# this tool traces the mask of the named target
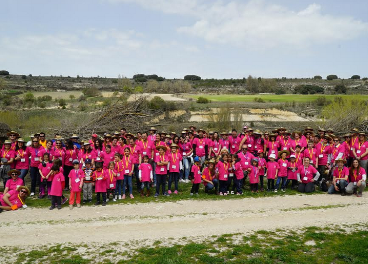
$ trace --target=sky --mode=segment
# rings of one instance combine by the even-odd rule
[[[368,1],[364,0],[297,0],[111,0],[16,0],[2,0],[0,12],[0,70],[7,70],[12,74],[52,75],[75,76],[131,77],[136,73],[155,74],[168,78],[182,78],[188,74],[194,74],[206,78],[241,78],[250,76],[269,78],[306,78],[318,75],[325,77],[330,74],[335,74],[342,78],[348,78],[355,74],[368,78]]]

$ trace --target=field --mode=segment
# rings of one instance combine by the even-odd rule
[[[197,99],[200,97],[204,97],[212,101],[217,102],[253,102],[255,98],[260,98],[267,102],[280,102],[278,103],[287,102],[293,102],[291,101],[300,102],[310,102],[315,100],[320,97],[324,97],[328,100],[332,100],[337,97],[357,97],[357,95],[330,95],[316,94],[312,95],[290,94],[279,95],[269,94],[243,95],[231,94],[214,95],[210,94],[211,95],[205,94],[197,94],[195,95],[188,95],[189,98]],[[368,100],[368,95],[358,95],[360,99]]]

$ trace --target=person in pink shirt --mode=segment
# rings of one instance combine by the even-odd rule
[[[166,195],[167,196],[170,194],[166,193],[166,184],[167,170],[167,166],[169,163],[169,159],[167,155],[165,154],[166,150],[166,146],[164,146],[160,145],[155,148],[159,151],[159,156],[158,154],[155,158],[156,168],[155,167],[156,178],[156,190],[155,197],[156,199],[159,195],[160,187],[162,187],[162,195]]]
[[[202,181],[202,175],[201,168],[200,164],[201,164],[199,157],[195,157],[194,160],[194,164],[192,167],[191,171],[192,185],[193,183],[190,193],[191,197],[192,196],[195,194],[198,195],[199,190],[199,186]]]
[[[237,155],[233,154],[235,155],[232,155],[232,170],[234,174],[234,179],[236,190],[236,195],[240,195],[243,194],[242,188],[243,184],[244,174],[243,169],[241,164],[241,160],[239,159]]]
[[[48,153],[44,153],[42,158],[42,162],[39,165],[38,170],[39,168],[40,178],[40,197],[38,198],[42,199],[45,195],[45,190],[47,187],[47,192],[50,197],[50,195],[51,185],[53,176],[53,172],[51,170],[53,164],[50,159],[50,157]]]
[[[362,192],[365,190],[366,186],[366,173],[364,169],[360,166],[359,161],[357,158],[352,161],[352,165],[349,171],[349,183],[346,188],[346,193],[351,194],[356,193],[357,197],[362,197]]]
[[[53,157],[54,149],[52,140],[46,140],[46,146],[42,151],[42,157],[44,153],[48,153],[50,158],[49,160],[52,161],[55,159]]]
[[[15,167],[15,151],[12,149],[10,140],[5,140],[2,151],[0,151],[1,155],[0,165],[9,165],[10,169],[16,168]],[[4,178],[4,185],[6,184],[6,180]]]
[[[124,172],[123,185],[123,194],[122,199],[125,199],[126,197],[125,193],[126,191],[127,185],[129,189],[130,198],[133,199],[134,199],[134,197],[132,193],[133,191],[132,179],[134,171],[134,163],[133,158],[131,154],[131,151],[129,147],[126,147],[124,150],[124,155],[122,159],[123,168]]]
[[[149,131],[149,134],[147,138],[149,142],[154,143],[156,140],[156,135],[157,129],[153,127],[151,127]]]
[[[121,159],[122,156],[118,153],[117,152],[114,156],[115,165],[116,177],[116,186],[115,199],[119,199],[119,201],[122,197],[121,198],[122,192],[122,188],[124,177],[124,166]]]
[[[290,181],[291,183],[291,189],[296,189],[298,185],[297,174],[298,166],[296,162],[296,158],[294,154],[291,154],[290,159],[289,163],[288,161],[287,177],[287,181],[286,186],[290,185],[289,184]]]
[[[152,141],[148,140],[146,131],[143,133],[142,134],[142,141],[139,141],[138,145],[141,151],[141,153],[143,156],[146,155],[150,158],[148,159],[152,159],[154,151],[153,152],[154,146],[154,141]]]
[[[261,131],[257,130],[254,133],[254,144],[253,153],[255,157],[257,155],[259,151],[264,151],[264,142],[265,144],[263,137],[262,139],[262,135]]]
[[[103,162],[103,158],[102,154],[103,150],[103,143],[101,139],[97,139],[94,144],[93,152],[94,151],[95,162]]]
[[[21,208],[25,208],[27,207],[25,203],[25,201],[30,192],[26,186],[19,186],[16,190],[12,190],[8,192],[5,194],[0,194],[0,213],[4,210],[9,211],[13,210],[13,211],[18,209]]]
[[[310,161],[310,164],[314,166],[316,168],[318,168],[318,156],[317,151],[314,147],[314,145],[313,141],[310,141],[309,140],[307,149],[304,150],[303,155],[305,157],[309,157]]]
[[[60,169],[57,165],[53,165],[51,169],[52,170],[54,174],[51,186],[51,192],[50,190],[51,200],[51,207],[48,209],[52,210],[55,209],[55,204],[57,204],[57,207],[60,211],[61,207],[61,200],[63,188],[65,183],[65,179],[63,174],[64,173],[60,172]]]
[[[102,197],[102,206],[106,206],[106,202],[107,180],[106,174],[104,172],[103,165],[101,162],[97,162],[95,166],[97,168],[96,169],[93,173],[93,177],[95,184],[96,201],[95,205],[100,205],[101,203],[101,195]]]
[[[280,169],[279,164],[275,161],[276,157],[276,156],[273,152],[269,157],[269,162],[267,162],[266,169],[267,183],[268,187],[267,191],[273,191],[275,190],[274,185],[275,178],[278,176],[278,170]]]
[[[248,146],[245,144],[244,143],[241,149],[242,151],[237,154],[241,161],[242,168],[246,168],[247,166],[251,165],[251,161],[255,158],[248,150]]]
[[[91,160],[92,164],[92,167],[94,167],[96,160],[96,154],[98,151],[92,149],[90,144],[89,142],[85,142],[82,147],[77,156],[80,162],[81,167],[85,166],[85,160],[87,159]],[[110,154],[112,151],[111,152],[111,147],[109,144],[110,148]],[[106,166],[108,166],[108,161],[107,164]],[[111,161],[113,160],[109,160],[109,162]],[[108,157],[111,158],[111,156]],[[111,155],[113,155],[112,153]],[[105,166],[105,163],[104,164]]]
[[[29,170],[29,152],[27,152],[27,148],[25,144],[25,142],[22,138],[18,138],[17,140],[17,144],[15,150],[15,159],[14,157],[15,163],[15,169],[19,170],[20,172],[19,178],[23,180],[23,181]],[[24,184],[25,183],[21,184],[24,185]]]
[[[337,192],[340,192],[342,196],[346,195],[346,188],[348,184],[349,174],[349,170],[348,168],[344,166],[345,160],[343,159],[337,159],[336,161],[337,167],[333,172],[333,177],[332,184],[329,188],[328,190],[328,194],[333,194]]]
[[[149,159],[148,155],[145,155],[143,158],[143,164],[142,162],[139,166],[139,178],[141,182],[141,195],[143,198],[144,194],[144,188],[146,188],[147,192],[145,196],[148,197],[150,196],[150,182],[154,181],[153,180],[153,171],[152,167],[149,163]]]
[[[70,171],[68,176],[70,180],[69,185],[70,192],[69,203],[69,209],[73,210],[74,204],[74,200],[75,202],[77,207],[80,208],[81,206],[81,192],[83,187],[84,177],[85,175],[82,169],[79,168],[79,163],[78,159],[75,159],[72,163],[74,168]]]
[[[355,159],[359,160],[360,166],[361,167],[367,172],[368,156],[368,142],[366,141],[366,137],[365,133],[361,132],[358,136],[358,142],[357,140],[352,148],[353,155]]]
[[[228,149],[230,152],[230,144],[228,138],[228,136],[226,132],[222,132],[221,135],[220,143],[222,147]]]
[[[30,196],[34,196],[36,189],[36,185],[39,185],[40,181],[40,177],[39,170],[38,168],[41,162],[42,156],[42,149],[44,148],[39,146],[39,142],[37,138],[32,139],[32,145],[26,149],[28,153],[31,158],[30,167],[31,187],[31,192]]]
[[[288,163],[287,156],[291,155],[289,154],[291,153],[287,150],[283,150],[279,152],[279,158],[278,162],[279,166],[277,182],[276,183],[275,192],[277,192],[281,182],[281,191],[284,192],[285,192],[286,185],[287,179],[287,175]]]
[[[219,184],[219,191],[220,191],[219,195],[227,195],[227,183],[229,175],[228,174],[228,170],[231,165],[228,161],[229,154],[225,154],[227,153],[223,154],[221,159],[217,162],[216,167],[216,174],[218,174]]]
[[[267,154],[268,158],[271,154],[274,154],[276,158],[277,155],[278,157],[278,150],[280,146],[279,142],[277,141],[276,140],[276,134],[273,133],[269,135],[269,139],[270,139],[267,145]]]
[[[214,132],[210,146],[210,156],[213,157],[218,157],[222,148],[222,146],[220,142],[219,136],[217,132]]]
[[[116,199],[115,193],[117,178],[117,172],[115,169],[115,165],[114,161],[111,161],[109,165],[109,167],[105,172],[107,179],[107,197],[106,201],[108,202],[110,198],[110,193],[114,202],[117,200]],[[120,153],[115,153],[115,155],[119,154]]]
[[[341,144],[339,138],[335,136],[333,139],[333,144],[331,152],[332,152],[331,166],[335,166],[337,165],[335,161],[339,159],[345,159],[345,148],[343,144]]]
[[[319,144],[316,145],[316,149],[318,160],[318,170],[321,176],[318,180],[320,185],[320,189],[324,191],[327,191],[327,187],[326,183],[328,175],[326,174],[326,170],[330,168],[330,155],[332,151],[330,146],[328,145],[328,141],[329,137],[328,136],[324,136]]]
[[[259,169],[260,187],[260,191],[264,191],[264,179],[265,171],[267,163],[264,157],[264,153],[263,150],[258,150],[258,163]]]
[[[284,131],[283,136],[279,141],[280,143],[280,150],[283,151],[288,151],[289,153],[287,157],[286,157],[287,159],[290,155],[292,146],[292,140],[290,138],[291,133],[287,131]]]
[[[20,172],[19,170],[13,169],[6,174],[11,178],[9,179],[8,179],[5,185],[5,188],[3,193],[4,195],[8,192],[14,190],[16,190],[18,187],[23,185],[23,181],[20,177],[19,179]]]
[[[203,135],[205,132],[204,130],[200,129],[199,129],[198,133],[198,137],[194,139],[192,144],[193,146],[193,155],[199,157],[201,161],[201,164],[203,164],[205,160],[206,157],[208,157],[208,148],[207,141],[204,137]]]
[[[129,139],[129,143],[130,155],[131,155],[134,166],[134,172],[133,172],[137,187],[137,191],[140,192],[141,184],[139,180],[139,175],[138,167],[142,160],[142,151],[140,147],[136,144],[134,138],[130,138],[132,139]]]
[[[293,138],[290,150],[291,150],[291,153],[295,153],[296,146],[298,146],[298,144],[301,148],[301,151],[302,153],[307,146],[307,145],[306,141],[301,137],[302,135],[303,134],[299,131],[296,131],[292,133],[292,138]]]
[[[317,181],[320,175],[316,168],[311,165],[310,164],[310,158],[308,157],[304,157],[303,165],[298,168],[297,175],[298,180],[299,184],[298,187],[298,191],[304,193],[310,193],[315,191],[315,186],[314,182]]]
[[[251,161],[251,165],[248,165],[246,169],[248,170],[248,176],[250,184],[250,188],[252,193],[256,193],[258,192],[259,174],[259,167],[258,160],[259,159],[255,158]]]
[[[242,140],[237,136],[237,130],[233,128],[231,134],[228,139],[229,141],[230,153],[233,154],[234,154],[239,151],[240,144]]]
[[[73,163],[74,160],[78,160],[78,149],[74,147],[73,142],[70,138],[66,142],[66,147],[65,147],[63,160],[64,170],[65,184],[68,191],[70,186],[69,181],[69,175],[70,171],[74,168]],[[91,152],[93,151],[91,150],[90,150]],[[89,147],[89,142],[88,145]]]
[[[193,152],[192,145],[190,142],[189,137],[187,136],[183,137],[181,137],[180,140],[179,144],[180,154],[182,155],[183,161],[183,170],[180,171],[180,175],[181,180],[179,181],[187,183],[189,182],[189,178],[191,161],[191,157]]]
[[[171,148],[171,152],[168,156],[169,160],[169,171],[168,190],[168,194],[171,194],[171,186],[174,181],[174,188],[175,186],[174,194],[178,194],[178,185],[180,173],[180,170],[182,170],[182,157],[178,151],[179,147],[177,144],[173,143],[170,147]]]
[[[109,163],[112,161],[114,161],[114,154],[111,150],[111,146],[110,145],[106,145],[105,149],[101,154],[101,155],[103,162],[103,169],[108,169]]]

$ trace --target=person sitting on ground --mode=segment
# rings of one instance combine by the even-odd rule
[[[346,193],[351,194],[356,193],[357,197],[361,197],[363,191],[366,187],[366,173],[363,167],[361,167],[358,159],[354,159],[352,163],[352,165],[349,171],[349,183],[346,188]]]
[[[345,189],[348,184],[349,171],[347,167],[344,166],[345,160],[343,159],[338,159],[335,161],[337,164],[337,168],[334,168],[332,185],[329,188],[327,193],[332,194],[336,192],[340,192],[342,196],[346,195],[346,191]]]
[[[314,182],[318,180],[320,175],[320,174],[314,166],[310,165],[310,160],[312,160],[308,157],[304,157],[303,165],[298,168],[297,174],[297,178],[299,183],[298,190],[300,192],[310,193],[315,191],[315,186]]]
[[[29,189],[25,186],[19,186],[16,190],[12,190],[8,192],[5,194],[0,194],[0,214],[4,209],[5,211],[16,210],[20,208],[26,208],[25,201],[27,197],[30,193]]]
[[[216,196],[218,193],[218,188],[219,184],[218,177],[216,174],[215,167],[216,161],[213,159],[212,159],[208,161],[208,166],[203,170],[202,177],[203,183],[205,187],[205,193],[207,193],[212,190],[215,189]]]

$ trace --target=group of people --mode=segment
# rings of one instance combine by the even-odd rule
[[[366,175],[368,159],[368,144],[365,134],[356,129],[340,137],[336,136],[332,130],[307,128],[303,131],[288,132],[285,128],[279,128],[269,133],[257,130],[244,126],[240,133],[235,129],[227,133],[207,132],[192,125],[189,129],[183,129],[180,134],[159,132],[152,126],[148,132],[133,134],[127,132],[124,128],[114,134],[92,135],[90,139],[80,141],[78,135],[74,134],[66,140],[56,133],[53,139],[47,140],[45,133],[32,134],[30,142],[25,142],[16,131],[10,131],[1,148],[0,176],[3,180],[4,191],[0,196],[1,210],[14,210],[25,205],[25,197],[35,195],[37,186],[39,199],[47,196],[52,200],[50,209],[59,208],[68,200],[63,194],[70,191],[69,202],[70,209],[81,206],[82,198],[84,203],[91,202],[93,190],[96,194],[96,204],[106,205],[106,201],[133,198],[133,181],[140,196],[150,196],[153,187],[157,198],[161,194],[166,196],[179,193],[179,182],[187,183],[192,182],[191,195],[197,195],[202,183],[206,193],[214,193],[219,195],[242,194],[248,182],[251,192],[268,191],[272,192],[285,191],[288,186],[301,192],[312,192],[317,188],[328,193],[355,194],[360,197],[366,186]],[[31,181],[30,190],[25,186],[24,179],[29,173]]]

